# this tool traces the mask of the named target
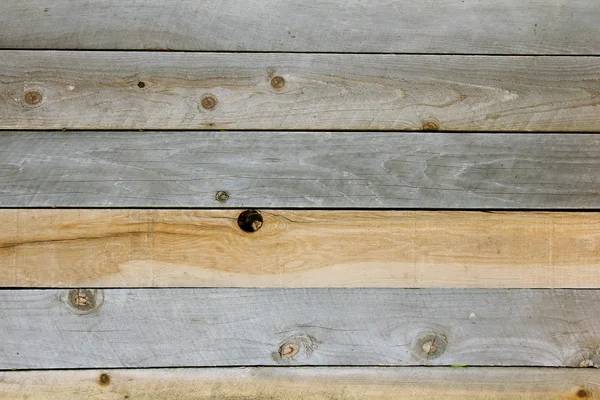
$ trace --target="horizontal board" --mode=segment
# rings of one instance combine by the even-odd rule
[[[586,367],[599,365],[598,344],[600,340],[600,290],[402,289],[140,289],[53,290],[0,290],[0,338],[0,369],[13,369],[209,366],[264,366],[273,365],[372,366],[378,365],[411,366],[431,365],[512,366],[553,366]]]
[[[600,400],[599,372],[595,370],[524,368],[376,368],[369,367],[357,368],[320,367],[303,368],[255,368],[117,370],[20,371],[0,373],[0,400],[59,400],[80,398],[103,400],[143,399],[148,400],[294,400],[317,399],[355,400],[414,400],[433,399],[458,400]]]
[[[497,53],[599,54],[600,48],[598,44],[600,11],[595,0],[559,0],[547,1],[525,0],[475,0],[460,2],[445,0],[401,1],[377,0],[314,1],[300,2],[289,0],[238,0],[206,1],[179,0],[174,3],[157,0],[121,2],[117,0],[86,2],[74,0],[4,0],[0,4],[0,25],[3,29],[0,47],[11,48],[112,49],[156,49],[258,51],[388,52]]]
[[[0,51],[0,129],[282,129],[498,131],[599,131],[600,57],[494,57],[460,56],[325,54],[275,54],[134,52]]]
[[[105,287],[472,287],[499,288],[600,288],[600,213],[524,213],[350,211],[262,211],[263,224],[258,231],[247,233],[238,224],[240,210],[28,210],[0,210],[0,287],[65,287],[82,286]]]
[[[336,208],[539,209],[600,209],[600,136],[592,134],[482,134],[329,132],[3,132],[0,136],[0,207],[265,207]]]

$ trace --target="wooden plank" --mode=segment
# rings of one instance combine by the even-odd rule
[[[400,130],[490,131],[599,131],[600,57],[502,57],[394,55],[189,53],[149,52],[109,52],[1,51],[0,56],[0,129],[273,129]]]
[[[372,208],[504,209],[600,209],[600,136],[592,134],[476,134],[343,132],[104,132],[3,132],[0,139],[0,207],[229,207]],[[216,196],[220,192],[226,192],[227,196]]]
[[[242,399],[265,400],[293,400],[316,399],[355,400],[361,399],[378,400],[411,400],[434,399],[457,400],[591,400],[600,399],[599,371],[586,369],[498,368],[343,368],[331,367],[293,368],[257,368],[182,369],[134,370],[89,370],[5,372],[0,372],[0,399],[13,400],[59,400],[79,398],[105,400],[140,399],[153,400],[237,400]]]
[[[0,286],[25,287],[69,287],[78,286],[111,287],[386,287],[595,288],[600,286],[600,213],[548,213],[526,212],[517,213],[350,211],[262,211],[263,226],[254,233],[243,232],[238,225],[239,210],[15,210],[0,210]]]
[[[324,366],[426,365],[519,366],[595,366],[600,364],[598,345],[600,341],[600,290],[402,289],[210,289],[0,290],[1,369],[149,367],[307,365]]]
[[[3,29],[0,47],[10,48],[97,49],[155,49],[255,51],[280,51],[428,53],[565,54],[600,54],[600,46],[598,42],[600,11],[595,0],[556,0],[543,2],[532,0],[472,0],[464,3],[447,0],[399,1],[378,0],[312,1],[300,3],[292,0],[226,0],[206,2],[179,0],[175,3],[157,0],[121,2],[117,0],[90,2],[71,0],[3,0],[0,4],[0,25]]]

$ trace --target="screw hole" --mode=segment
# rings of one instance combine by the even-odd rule
[[[258,231],[262,227],[263,223],[263,218],[259,211],[255,210],[246,210],[239,215],[237,222],[240,229],[245,232],[252,233]]]
[[[146,86],[145,82],[140,81],[137,85],[139,88],[144,88]]]

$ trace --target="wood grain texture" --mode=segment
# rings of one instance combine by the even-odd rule
[[[400,289],[223,289],[108,289],[95,291],[96,308],[85,312],[74,309],[68,301],[70,290],[0,290],[0,332],[2,339],[0,350],[0,369],[13,369],[206,366],[254,366],[287,365],[346,366],[402,365],[406,366],[467,364],[473,366],[599,366],[600,320],[600,290]]]
[[[95,49],[154,49],[259,51],[373,52],[523,54],[600,54],[600,46],[598,42],[600,11],[595,0],[556,0],[548,1],[526,0],[472,0],[460,2],[448,0],[398,1],[380,0],[310,1],[274,0],[170,1],[110,0],[87,2],[72,0],[3,0],[0,4],[0,23],[3,33],[0,39],[0,47],[10,48]]]
[[[192,53],[141,52],[1,51],[0,56],[0,129],[214,129],[407,130],[438,129],[448,131],[598,131],[600,126],[600,57],[500,57],[389,55]],[[206,95],[215,96],[216,104],[209,112],[201,104]],[[277,75],[284,78],[283,88],[273,89],[271,79]]]
[[[600,209],[600,136],[592,134],[484,134],[328,132],[3,132],[0,136],[0,207],[268,207],[333,208],[538,209]],[[230,196],[224,203],[215,199],[218,191],[226,191]]]
[[[0,210],[0,285],[16,287],[65,287],[82,286],[105,287],[380,287],[595,288],[600,286],[600,213],[552,213],[522,212],[518,213],[351,211],[263,211],[264,226],[255,233],[245,233],[237,225],[238,210],[6,210]]]
[[[345,368],[331,367],[293,368],[255,368],[121,370],[29,371],[0,372],[0,400],[67,400],[72,399],[111,400],[135,399],[156,400],[303,400],[307,399],[350,400],[421,400],[425,399],[460,400],[600,400],[600,371],[585,369],[499,368],[380,368],[363,367]],[[102,374],[108,375],[110,382],[105,385],[98,384]]]

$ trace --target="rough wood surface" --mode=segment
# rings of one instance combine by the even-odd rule
[[[143,399],[148,400],[293,400],[319,399],[352,400],[421,400],[425,399],[450,400],[600,400],[600,370],[523,368],[355,368],[293,368],[258,368],[124,370],[34,371],[0,372],[0,400],[61,400],[80,399],[103,400]]]
[[[0,206],[5,207],[274,207],[489,209],[600,209],[600,136],[592,134],[485,134],[330,132],[106,132],[3,132],[0,136]],[[229,198],[218,200],[216,194],[225,190]]]
[[[600,57],[498,57],[393,55],[193,53],[143,52],[1,51],[0,56],[0,129],[272,129],[399,130],[499,131],[598,131],[600,126]]]
[[[262,211],[264,226],[254,233],[246,233],[237,226],[238,210],[169,211],[161,210],[0,210],[0,285],[16,287],[137,287],[424,287],[548,288],[557,287],[590,288],[600,287],[600,213],[522,213],[350,211]]]
[[[380,0],[308,1],[278,0],[164,1],[158,0],[122,2],[118,0],[90,1],[66,0],[3,0],[0,4],[0,47],[11,48],[100,49],[156,49],[258,51],[379,52],[406,52],[526,54],[600,54],[599,29],[600,10],[595,0],[480,0],[458,1],[444,0],[398,1]]]
[[[203,289],[9,290],[0,291],[0,338],[0,369],[217,366],[316,365],[324,366],[427,365],[514,366],[595,366],[600,364],[599,344],[600,340],[600,290],[400,289]],[[69,302],[76,299],[82,310]]]

